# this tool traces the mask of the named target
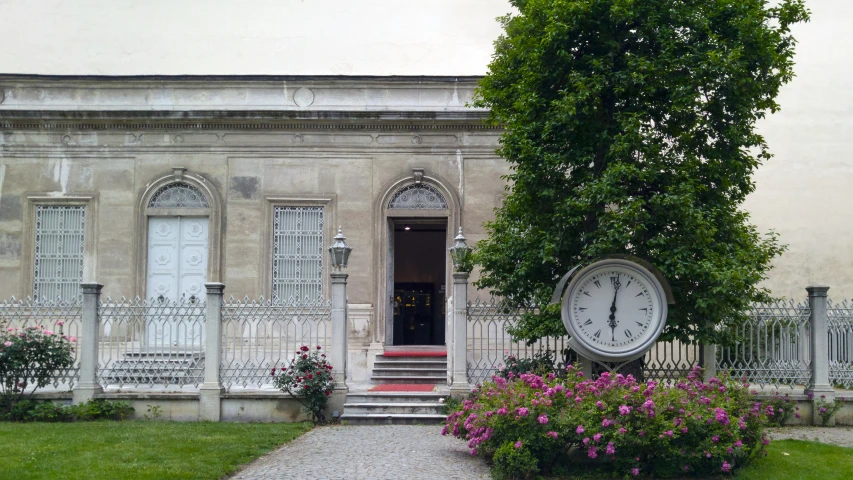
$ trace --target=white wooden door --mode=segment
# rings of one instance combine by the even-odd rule
[[[204,337],[202,315],[198,315],[202,309],[193,305],[204,300],[208,253],[208,217],[149,217],[148,235],[147,295],[153,306],[146,321],[146,339],[148,347],[159,348],[201,346]],[[164,308],[177,302],[173,308]],[[158,301],[165,307],[158,307]]]

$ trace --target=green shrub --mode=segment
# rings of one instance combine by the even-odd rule
[[[773,392],[771,398],[763,400],[765,405],[772,407],[773,415],[767,415],[768,426],[783,426],[789,421],[792,416],[800,417],[798,412],[799,408],[796,405],[796,401],[790,398],[789,394],[780,395],[778,392]]]
[[[105,420],[126,420],[135,410],[125,401],[109,401],[102,399],[94,399],[75,405],[61,405],[48,401],[39,402],[32,400],[24,400],[15,404],[10,413],[6,414],[5,419],[29,422],[59,422]]]
[[[62,328],[63,322],[56,322],[60,331],[54,332],[43,327],[30,326],[20,330],[16,328],[5,328],[5,323],[0,323],[0,401],[1,399],[0,412],[11,416],[13,420],[18,418],[13,414],[15,404],[33,395],[36,390],[49,384],[63,370],[73,366],[73,337],[63,335]]]
[[[603,374],[596,380],[587,380],[572,365],[565,378],[559,379],[552,374],[543,377],[533,374],[509,375],[509,379],[496,377],[475,391],[458,410],[448,416],[443,433],[467,439],[472,454],[493,457],[495,475],[511,478],[516,476],[549,475],[558,464],[571,468],[588,468],[590,462],[609,475],[667,477],[691,475],[707,476],[730,473],[762,454],[768,441],[764,433],[768,415],[773,415],[769,406],[755,400],[747,386],[727,377],[703,383],[700,369],[695,369],[687,377],[670,386],[650,381],[642,385],[630,376]],[[529,452],[536,464],[524,461],[524,452]],[[521,451],[511,454],[508,445],[514,448],[519,442]],[[500,463],[495,457],[502,451]]]
[[[515,443],[509,442],[505,443],[497,449],[493,457],[493,475],[496,480],[528,479],[533,477],[538,471],[537,459],[533,455],[528,448],[523,445],[520,440]]]
[[[498,368],[497,376],[504,378],[510,378],[510,375],[517,377],[523,374],[533,373],[539,375],[546,375],[554,370],[555,364],[554,353],[548,350],[534,354],[531,358],[519,358],[511,354],[504,357],[504,364]]]
[[[310,351],[309,347],[303,345],[297,357],[291,361],[289,367],[282,367],[278,372],[274,367],[272,370],[273,382],[276,387],[286,392],[302,404],[311,417],[314,424],[326,424],[325,412],[334,384],[331,372],[333,367],[326,362],[326,355],[320,353],[321,346],[317,346],[315,351]]]

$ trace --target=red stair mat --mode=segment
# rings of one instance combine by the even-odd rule
[[[448,352],[444,351],[393,351],[389,352],[387,351],[383,353],[383,356],[388,357],[446,357]]]
[[[422,384],[381,384],[383,385],[378,385],[370,389],[371,392],[432,392],[436,385]]]

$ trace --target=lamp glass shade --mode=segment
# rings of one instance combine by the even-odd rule
[[[465,265],[472,251],[471,247],[467,245],[466,238],[462,233],[462,228],[460,227],[453,246],[449,248],[450,253],[453,265],[457,269]]]
[[[338,233],[334,238],[334,242],[328,249],[331,258],[332,266],[336,268],[346,268],[348,263],[348,259],[352,250],[352,248],[345,242],[345,238],[342,233],[342,229],[339,225]]]

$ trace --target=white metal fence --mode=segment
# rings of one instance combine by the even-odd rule
[[[170,387],[198,386],[202,379],[204,364],[204,329],[206,306],[203,301],[195,300],[143,299],[139,298],[127,299],[123,298],[117,300],[107,299],[99,304],[100,329],[99,362],[98,378],[102,385],[122,387],[127,386]]]
[[[644,357],[643,374],[646,379],[670,382],[686,374],[694,367],[701,364],[704,348],[713,348],[716,360],[714,368],[762,387],[805,387],[811,379],[810,308],[806,303],[777,302],[766,304],[756,304],[749,308],[749,320],[738,326],[727,328],[728,338],[725,344],[711,347],[679,342],[658,342]],[[491,377],[510,354],[518,358],[529,358],[546,350],[556,352],[557,368],[562,367],[567,358],[564,352],[566,337],[544,338],[530,346],[512,340],[506,329],[534,308],[519,307],[494,299],[486,301],[478,299],[468,304],[468,377],[470,382],[478,383]],[[838,387],[853,388],[853,305],[845,301],[838,303],[827,301],[827,357],[830,383]]]
[[[18,300],[13,297],[0,303],[0,324],[4,328],[11,329],[10,333],[22,331],[28,327],[38,327],[55,332],[60,332],[69,337],[69,341],[74,345],[74,362],[72,366],[57,373],[54,377],[53,386],[72,388],[78,380],[79,366],[78,351],[82,341],[81,334],[81,315],[82,307],[80,301],[76,298],[70,302],[64,302],[60,300],[49,300],[45,298],[38,300],[29,298]]]
[[[321,299],[312,302],[296,304],[275,302],[261,298],[257,300],[229,298],[222,307],[223,337],[222,343],[223,351],[220,377],[224,388],[253,386],[260,387],[271,384],[271,372],[273,368],[280,368],[288,364],[298,353],[301,346],[305,345],[312,349],[320,346],[325,353],[330,342],[331,332],[330,320],[331,312],[331,302]]]

